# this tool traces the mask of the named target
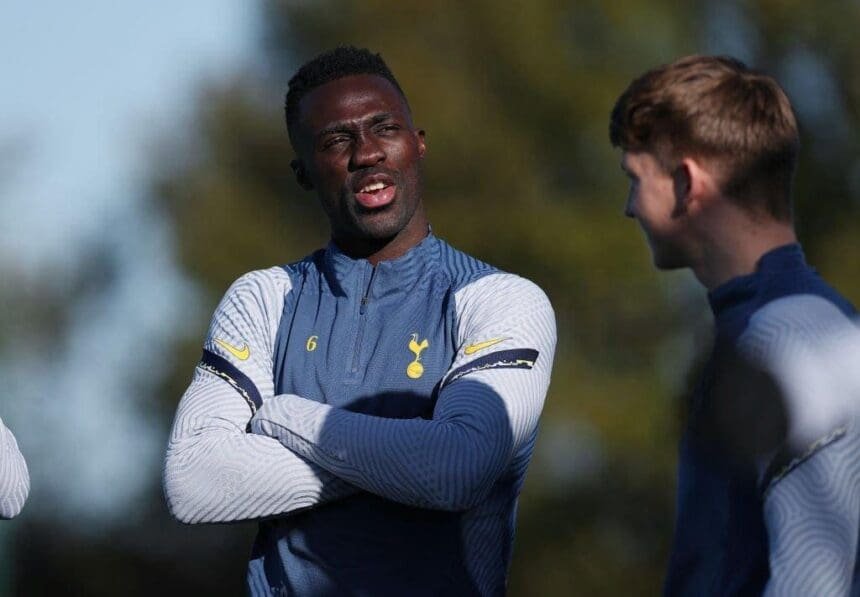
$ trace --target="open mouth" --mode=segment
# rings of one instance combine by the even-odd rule
[[[391,203],[394,199],[397,187],[388,176],[372,176],[359,183],[359,187],[355,191],[355,196],[358,203],[363,207],[367,209],[374,209],[386,206]]]

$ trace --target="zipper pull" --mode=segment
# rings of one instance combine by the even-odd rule
[[[360,315],[364,314],[367,306],[371,299],[370,295],[373,282],[376,270],[376,266],[372,266],[370,277],[366,288],[363,296],[360,302]]]

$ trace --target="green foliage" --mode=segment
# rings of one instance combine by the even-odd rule
[[[155,161],[160,169],[152,194],[173,221],[181,264],[202,291],[190,337],[176,338],[175,365],[156,400],[166,426],[192,370],[211,310],[228,285],[244,271],[296,260],[327,242],[327,224],[312,194],[301,192],[288,166],[292,155],[282,118],[283,85],[296,66],[319,51],[347,42],[382,52],[408,95],[417,124],[427,130],[426,201],[435,233],[469,253],[535,281],[548,292],[558,316],[559,344],[535,459],[522,497],[511,579],[511,595],[651,595],[659,592],[671,531],[678,397],[683,391],[684,371],[706,345],[691,329],[703,320],[703,291],[689,298],[684,277],[655,274],[637,226],[622,216],[626,185],[607,137],[608,113],[629,80],[645,69],[688,53],[712,51],[710,44],[733,32],[713,29],[713,10],[731,5],[747,18],[755,55],[742,57],[782,77],[800,54],[811,56],[833,85],[838,103],[820,119],[803,120],[804,147],[797,187],[799,230],[813,262],[856,303],[860,298],[856,263],[860,250],[858,218],[860,102],[860,57],[855,30],[860,4],[839,2],[719,2],[621,1],[439,2],[270,0],[263,3],[265,30],[261,68],[201,90],[190,153],[178,161]],[[193,574],[174,578],[177,587],[194,586],[195,579],[216,578],[218,569],[234,580],[222,590],[234,593],[237,550],[223,554],[224,567],[202,556],[209,540],[179,544]],[[97,553],[120,549],[129,570],[157,568],[142,546],[82,545],[76,537],[65,543]],[[197,535],[246,544],[248,529],[232,526]],[[157,540],[162,553],[178,555],[169,545],[193,531],[176,528]],[[88,586],[86,594],[112,594],[67,571],[67,586]],[[61,325],[56,303],[44,306],[46,327]],[[818,91],[804,88],[802,76],[794,100]],[[584,455],[592,467],[575,465]],[[24,557],[43,562],[31,549]]]
[[[435,232],[459,248],[535,281],[547,290],[557,312],[560,342],[543,425],[575,430],[582,421],[595,430],[601,456],[598,474],[581,479],[559,479],[548,473],[547,448],[541,441],[523,497],[511,582],[512,594],[654,594],[659,590],[671,529],[678,380],[694,355],[677,348],[704,307],[703,292],[690,301],[675,277],[664,283],[654,272],[637,226],[622,217],[626,186],[607,138],[608,112],[629,79],[647,68],[699,50],[706,28],[707,3],[681,9],[676,2],[472,2],[410,3],[376,0],[359,3],[329,0],[322,2],[265,2],[267,54],[276,76],[259,82],[268,101],[284,91],[265,88],[306,59],[336,44],[354,44],[382,52],[409,97],[417,125],[427,130],[426,201]],[[182,258],[189,272],[215,297],[242,271],[296,259],[327,242],[325,224],[311,195],[304,194],[292,180],[287,164],[291,156],[281,118],[240,80],[205,93],[199,127],[201,154],[197,164],[164,182],[162,197],[176,218]],[[796,34],[803,33],[811,48],[839,42],[808,23],[842,31],[840,21],[794,3],[796,11],[784,10],[781,3],[760,2],[750,12],[764,39],[763,54],[778,65]],[[829,237],[836,219],[823,206],[801,200],[803,222],[811,222],[805,241],[825,258],[834,279],[846,281],[834,249],[851,243],[856,226],[842,225],[840,235]],[[833,52],[820,52],[835,74],[855,72],[856,47],[845,40]],[[822,163],[805,153],[800,191],[808,195],[821,181]],[[828,177],[828,194],[845,210],[852,206],[840,171]],[[859,105],[852,77],[838,78],[849,106]],[[668,363],[675,381],[660,372],[659,363]]]

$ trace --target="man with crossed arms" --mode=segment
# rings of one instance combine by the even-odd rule
[[[423,207],[421,168],[426,149],[424,132],[416,128],[403,91],[381,58],[365,50],[338,48],[305,64],[291,80],[286,105],[288,131],[297,156],[292,165],[300,186],[315,191],[331,225],[331,244],[297,263],[248,273],[231,286],[214,314],[200,363],[178,409],[166,457],[163,486],[171,513],[185,523],[261,520],[248,571],[249,592],[255,595],[503,595],[513,540],[517,498],[531,457],[555,348],[555,317],[544,293],[532,283],[459,252],[432,234]]]

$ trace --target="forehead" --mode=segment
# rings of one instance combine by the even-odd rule
[[[327,127],[333,123],[360,120],[379,113],[388,113],[408,117],[408,108],[404,97],[390,81],[378,75],[362,74],[343,77],[324,84],[308,92],[301,100],[299,106],[299,122],[312,132]]]
[[[655,156],[650,153],[641,151],[637,152],[625,151],[622,154],[621,166],[625,171],[632,172],[639,174],[644,173],[648,173],[663,172]]]

